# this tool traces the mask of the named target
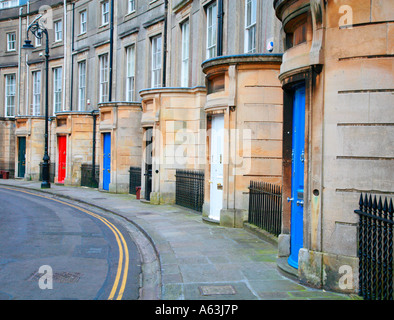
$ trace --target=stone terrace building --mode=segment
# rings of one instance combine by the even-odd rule
[[[21,50],[29,23],[39,14],[49,32],[49,45],[50,53],[48,87],[49,96],[51,177],[53,182],[68,185],[81,185],[83,165],[91,165],[99,170],[98,183],[99,190],[124,193],[129,191],[129,167],[141,167],[141,196],[156,204],[175,202],[175,169],[195,169],[205,171],[205,200],[203,218],[226,225],[241,226],[246,217],[248,185],[250,178],[262,179],[266,177],[272,182],[281,183],[281,145],[282,99],[278,77],[281,58],[280,24],[269,1],[183,1],[145,0],[125,1],[70,0],[65,1],[32,1],[1,10],[0,22],[5,36],[12,32],[10,40],[3,40],[13,48],[1,54],[2,92],[12,104],[1,108],[1,133],[2,137],[1,169],[9,171],[14,177],[35,180],[39,179],[44,146],[44,103],[45,83],[44,56],[45,42],[36,40],[30,33],[35,49],[29,53]],[[218,143],[223,149],[214,150],[210,147],[212,119],[219,119],[221,125]],[[216,152],[221,174],[212,178],[210,162]],[[258,122],[263,124],[263,134],[259,133]],[[241,163],[239,170],[230,161]],[[245,94],[250,95],[250,101],[244,101]],[[234,132],[241,136],[230,139]],[[211,206],[210,198],[217,201]]]
[[[282,232],[279,238],[279,265],[311,285],[338,290],[339,266],[349,265],[357,272],[357,219],[354,213],[360,192],[373,191],[382,194],[393,194],[392,101],[393,94],[392,50],[393,8],[390,1],[312,0],[67,0],[30,1],[3,0],[0,4],[0,80],[0,169],[19,179],[38,180],[44,151],[45,43],[28,34],[36,48],[31,52],[22,51],[28,25],[39,15],[48,30],[50,52],[48,81],[51,178],[54,183],[80,186],[82,179],[82,167],[88,165],[96,169],[97,187],[104,192],[127,193],[129,189],[129,167],[141,168],[141,199],[156,204],[175,203],[176,169],[191,169],[204,173],[204,193],[202,219],[225,226],[241,228],[247,219],[250,181],[263,181],[282,186]],[[356,275],[351,288],[346,291],[356,292],[358,283]]]
[[[393,94],[394,83],[393,60],[393,49],[394,8],[392,1],[366,1],[340,0],[336,1],[304,0],[295,1],[275,0],[274,5],[277,17],[282,21],[282,33],[285,44],[283,59],[279,77],[284,91],[283,150],[283,221],[279,256],[289,257],[289,263],[298,269],[297,276],[308,284],[333,290],[346,290],[357,293],[358,285],[358,216],[353,212],[357,208],[361,192],[391,197],[394,193]],[[345,273],[340,271],[342,266],[349,267],[352,273],[348,285],[339,287],[340,279]],[[304,114],[304,123],[298,118],[299,114]]]

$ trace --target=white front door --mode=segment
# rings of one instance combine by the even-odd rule
[[[211,136],[210,161],[211,168],[210,185],[210,213],[209,218],[213,220],[220,221],[220,212],[222,208],[223,198],[223,161],[224,139],[224,115],[217,115],[212,117]]]

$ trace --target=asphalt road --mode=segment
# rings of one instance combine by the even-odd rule
[[[133,300],[138,299],[140,267],[140,259],[137,248],[124,227],[119,222],[96,209],[82,207],[73,202],[30,191],[17,190],[6,187],[0,187],[0,300],[109,300]]]

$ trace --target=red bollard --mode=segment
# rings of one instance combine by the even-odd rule
[[[140,195],[141,187],[136,187],[136,199],[139,200],[140,199]]]

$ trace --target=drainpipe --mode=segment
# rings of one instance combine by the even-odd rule
[[[72,33],[71,38],[72,36],[71,43],[71,67],[70,86],[70,111],[74,110],[73,109],[73,87],[74,67],[74,54],[73,56],[74,50],[74,43],[75,23],[75,3],[73,3],[72,6]]]
[[[110,57],[109,66],[109,93],[108,98],[109,102],[112,102],[112,87],[113,67],[113,53],[114,29],[113,25],[114,21],[114,0],[111,0],[110,19],[110,53],[109,59]]]
[[[218,25],[217,44],[217,56],[222,56],[223,54],[223,19],[224,13],[223,4],[223,0],[218,0]]]
[[[63,69],[63,104],[63,110],[65,110],[66,106],[66,78],[67,58],[67,0],[64,0],[63,4],[64,8],[63,7],[64,13],[64,24],[63,22],[64,28],[64,44],[63,42],[64,48]]]
[[[25,62],[26,70],[25,75],[26,73],[26,89],[25,102],[25,106],[26,114],[29,114],[29,71],[28,58],[27,60],[28,53],[25,53]],[[26,23],[27,27],[29,24],[29,19],[30,7],[30,3],[28,0],[27,4]]]
[[[18,109],[17,114],[21,114],[20,98],[20,94],[21,84],[20,86],[21,80],[21,57],[22,37],[22,17],[23,7],[20,7],[19,10],[19,37],[18,56],[18,84],[17,101]]]
[[[93,147],[92,154],[92,182],[95,181],[95,168],[96,146],[96,117],[95,110],[92,110],[91,114],[93,118],[93,130],[92,147]]]
[[[166,75],[167,55],[167,34],[168,14],[168,0],[165,0],[164,3],[164,32],[163,39],[163,62],[162,87],[166,87]]]

